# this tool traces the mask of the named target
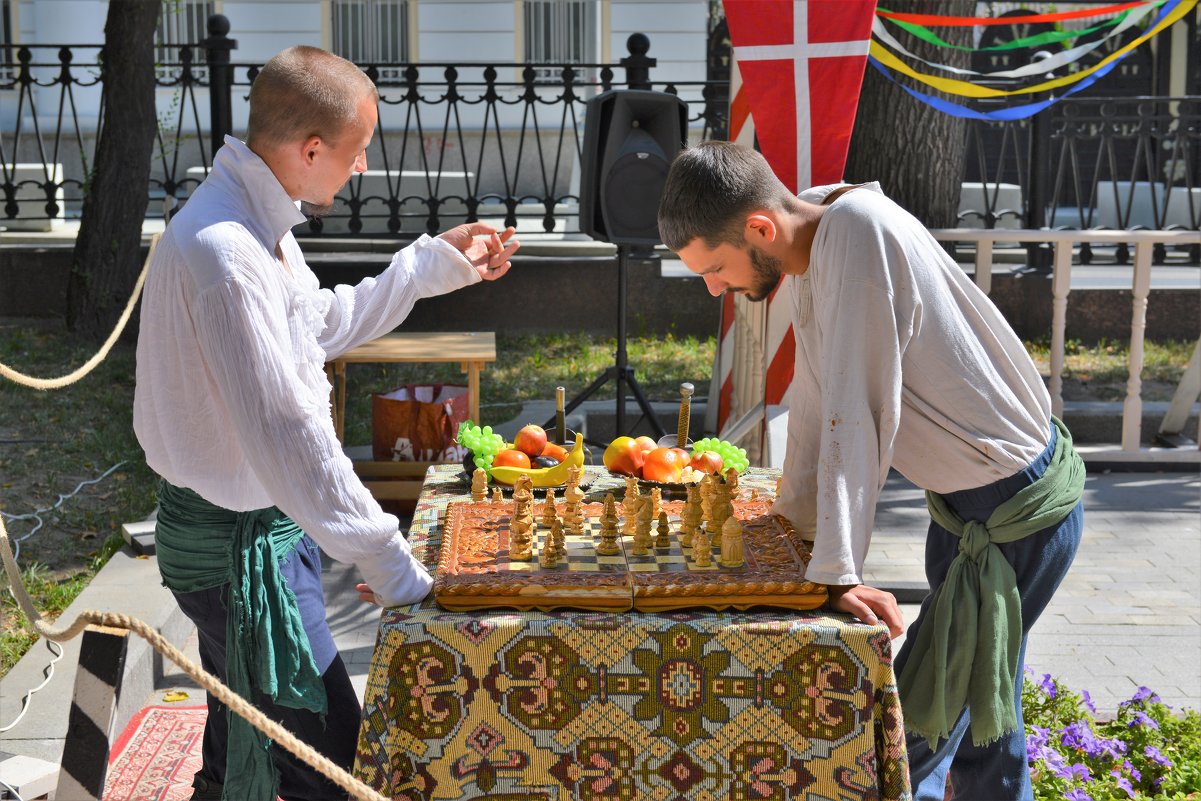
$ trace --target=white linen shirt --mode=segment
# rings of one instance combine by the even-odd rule
[[[872,183],[842,194],[828,207],[819,221],[806,274],[785,277],[780,289],[791,297],[796,350],[794,377],[788,393],[788,436],[780,498],[772,507],[815,544],[805,578],[831,586],[861,583],[878,497],[891,465],[917,486],[940,494],[987,485],[1022,470],[1042,452],[1050,437],[1050,395],[1020,340],[988,297],[975,286],[926,229]],[[819,204],[838,184],[806,190],[800,199]]]
[[[213,504],[239,512],[277,505],[336,560],[354,563],[385,606],[414,602],[426,596],[433,580],[413,557],[395,516],[385,513],[355,474],[333,428],[324,362],[396,328],[418,299],[444,293],[482,280],[466,258],[449,243],[425,236],[396,254],[386,271],[355,286],[321,289],[290,230],[306,219],[265,163],[243,143],[227,136],[208,177],[169,224],[155,251],[144,290],[137,355],[134,428],[151,468],[170,483],[191,489]]]

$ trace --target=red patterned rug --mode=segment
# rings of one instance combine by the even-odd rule
[[[181,801],[191,796],[193,775],[201,768],[201,742],[207,711],[205,707],[154,706],[143,709],[131,720],[112,748],[104,795],[105,801]]]

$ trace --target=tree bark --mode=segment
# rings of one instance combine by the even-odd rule
[[[886,193],[928,227],[955,227],[966,147],[966,121],[938,111],[912,97],[869,65],[865,73],[844,176],[851,183],[878,180]],[[969,52],[934,46],[888,23],[890,31],[909,51],[930,61],[963,68],[969,67]],[[903,4],[905,13],[976,16],[977,0],[911,0]],[[949,44],[972,46],[971,26],[938,28],[936,33]],[[905,85],[925,94],[940,94],[932,88],[898,75]],[[939,73],[922,64],[912,65],[921,72]]]
[[[102,69],[104,110],[96,149],[94,167],[84,199],[67,295],[67,327],[86,339],[102,341],[115,326],[133,290],[141,265],[141,231],[148,203],[147,191],[156,126],[154,34],[162,5],[161,0],[110,0],[107,14]]]

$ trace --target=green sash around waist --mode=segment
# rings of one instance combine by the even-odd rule
[[[278,705],[325,714],[327,701],[322,679],[314,660],[295,597],[279,570],[279,561],[291,554],[304,531],[275,507],[239,513],[217,507],[192,491],[161,481],[158,493],[159,509],[155,532],[156,552],[165,587],[181,594],[230,584],[226,658],[227,681],[231,689],[254,704],[256,693],[266,694]],[[227,755],[225,799],[276,799],[279,778],[270,755],[271,741],[238,716],[230,714]]]
[[[921,735],[932,745],[947,737],[965,704],[970,709],[972,742],[980,746],[1017,729],[1014,692],[1022,635],[1021,605],[1014,571],[996,544],[1013,542],[1059,523],[1072,511],[1082,496],[1085,480],[1085,465],[1073,448],[1071,435],[1060,420],[1051,418],[1057,430],[1057,445],[1045,474],[996,508],[986,522],[962,521],[938,494],[925,493],[932,520],[960,538],[959,552],[950,565],[944,582],[935,590],[933,600],[898,681],[906,730]]]

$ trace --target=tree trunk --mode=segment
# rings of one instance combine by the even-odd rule
[[[141,267],[141,231],[148,203],[149,172],[156,129],[154,36],[162,0],[109,0],[103,55],[103,118],[98,135],[94,167],[84,200],[67,296],[67,322],[69,329],[88,339],[101,341],[112,331],[131,294]]]
[[[846,180],[854,183],[877,180],[888,195],[929,227],[955,227],[966,147],[966,121],[938,111],[912,97],[869,65],[865,73],[845,171]],[[969,67],[969,52],[938,47],[917,38],[886,22],[896,39],[911,52],[930,61],[963,68]],[[900,5],[906,13],[975,16],[977,0],[911,0]],[[972,26],[938,28],[937,35],[949,44],[972,46]],[[936,90],[893,72],[905,85],[925,94],[939,94]],[[946,75],[921,64],[912,64],[920,72]]]

